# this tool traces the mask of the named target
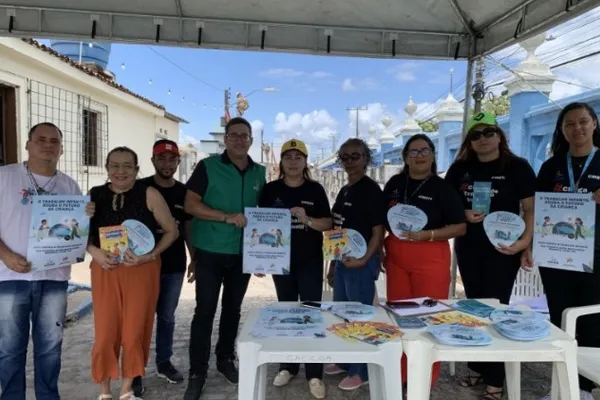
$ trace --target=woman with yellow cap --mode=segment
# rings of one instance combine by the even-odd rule
[[[305,144],[298,139],[288,140],[282,147],[279,179],[271,182],[264,186],[259,203],[260,207],[291,209],[292,216],[291,262],[289,275],[272,275],[279,301],[321,301],[323,280],[323,232],[332,228],[332,221],[329,203],[325,190],[319,183],[311,179],[307,163],[308,152]],[[309,382],[309,390],[313,397],[320,399],[325,398],[326,390],[322,381],[323,371],[323,364],[305,364],[306,377]],[[278,387],[285,386],[299,371],[299,364],[282,364],[273,384]]]
[[[462,199],[467,223],[467,235],[455,239],[455,251],[462,280],[467,298],[498,298],[502,304],[508,304],[516,276],[521,265],[520,260],[520,253],[529,246],[533,233],[533,214],[536,179],[535,174],[528,161],[515,155],[509,148],[505,134],[499,126],[494,115],[486,112],[475,114],[467,123],[467,134],[461,146],[456,160],[447,171],[446,178],[459,193]],[[483,227],[483,221],[486,215],[497,211],[503,211],[522,215],[526,225],[525,232],[511,247],[495,247],[488,239]],[[486,384],[486,389],[482,396],[482,400],[499,400],[502,396],[505,376],[503,363],[468,363],[472,372],[461,381],[462,386],[471,387]],[[473,201],[474,190],[479,192],[479,188],[483,188],[484,200]]]

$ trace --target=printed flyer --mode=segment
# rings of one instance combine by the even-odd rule
[[[352,229],[339,229],[324,232],[323,249],[324,258],[326,261],[339,260],[345,257],[361,258],[366,254],[367,248],[367,243],[360,233]]]
[[[474,182],[473,187],[472,210],[481,212],[485,214],[489,213],[491,202],[492,186],[491,182],[478,182]]]
[[[594,255],[595,221],[596,205],[592,198],[591,194],[565,193],[536,193],[535,200],[533,253],[534,265],[538,267],[561,269],[573,271],[592,273],[594,269],[593,263]]]
[[[103,227],[99,228],[99,236],[101,249],[111,254],[115,262],[122,263],[125,261],[125,254],[129,247],[128,245],[129,241],[126,227],[122,225]]]
[[[521,236],[524,232],[526,227],[524,220],[518,215],[513,213],[501,211],[497,211],[486,216],[483,222],[485,233],[492,244],[497,247],[501,245],[509,247],[515,243]]]
[[[90,202],[90,196],[59,195],[53,196],[43,196],[33,195],[32,200],[33,206],[27,253],[27,259],[31,264],[32,271],[38,270],[58,268],[67,266],[84,261],[88,239],[89,219],[85,212],[86,204]]]
[[[243,273],[254,273],[280,275],[288,275],[290,272],[291,210],[275,208],[245,208],[245,213],[248,223],[244,231],[243,242]]]
[[[261,310],[255,325],[250,333],[253,336],[257,338],[313,338],[325,337],[325,332],[324,321],[320,310],[296,306],[284,307],[286,306],[270,306]]]
[[[404,204],[398,204],[388,210],[387,216],[389,224],[393,234],[398,238],[402,240],[406,240],[405,236],[406,232],[419,232],[427,225],[428,219],[427,215],[421,210],[415,206]]]

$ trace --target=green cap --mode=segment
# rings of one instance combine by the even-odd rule
[[[495,126],[497,125],[497,121],[495,115],[491,113],[487,112],[480,112],[469,119],[467,123],[467,133],[475,126],[480,124],[484,125]]]

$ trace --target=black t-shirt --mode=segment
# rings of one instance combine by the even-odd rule
[[[561,154],[552,157],[543,163],[537,177],[536,187],[536,191],[541,192],[552,192],[567,193],[571,192],[567,164],[567,158],[566,154]],[[573,157],[572,160],[573,173],[575,181],[579,181],[577,193],[593,193],[600,188],[600,155],[596,153],[584,175],[580,176],[588,156],[580,157]],[[594,259],[599,259],[600,253],[600,235],[595,235],[595,244]],[[600,207],[596,205],[595,227],[600,223]],[[593,224],[587,222],[588,226]]]
[[[386,213],[384,196],[379,184],[366,175],[352,185],[347,185],[342,188],[339,193],[332,209],[334,229],[339,229],[346,228],[355,230],[360,233],[368,244],[372,236],[372,228],[379,225],[385,225],[386,221]]]
[[[502,211],[520,214],[520,201],[535,196],[535,174],[528,161],[517,156],[513,156],[503,164],[499,158],[489,162],[481,162],[477,160],[465,161],[457,161],[453,163],[447,172],[445,179],[457,190],[462,200],[465,211],[472,209],[473,186],[474,182],[492,182],[490,212]],[[491,246],[483,228],[483,223],[472,224],[468,222],[466,235],[456,240],[472,243],[474,241]]]
[[[176,181],[172,187],[163,187],[157,184],[152,176],[139,180],[149,186],[156,188],[161,194],[165,200],[178,226],[179,232],[179,236],[175,242],[165,251],[161,255],[162,264],[161,269],[161,274],[178,273],[185,272],[187,264],[185,245],[185,222],[191,219],[191,216],[184,211],[184,203],[187,189],[183,183]],[[155,237],[158,242],[162,236],[162,231],[158,228],[155,233]]]
[[[397,204],[408,204],[416,207],[423,211],[428,217],[428,221],[423,230],[435,230],[449,225],[458,224],[465,222],[464,208],[461,200],[458,194],[449,183],[437,175],[431,176],[425,180],[415,180],[411,178],[405,173],[400,173],[392,177],[386,184],[384,188],[384,194],[388,210]],[[391,232],[387,218],[386,219],[386,228]],[[405,203],[405,188],[408,201]]]
[[[259,202],[259,207],[272,208],[281,208],[290,209],[296,207],[303,207],[308,217],[317,218],[324,218],[331,217],[331,213],[328,199],[324,189],[318,182],[306,180],[300,187],[290,187],[281,179],[266,184],[262,190]],[[296,217],[292,216],[291,259],[291,267],[293,271],[295,265],[300,265],[308,261],[314,261],[322,266],[323,260],[322,248],[323,244],[323,234],[299,222]]]

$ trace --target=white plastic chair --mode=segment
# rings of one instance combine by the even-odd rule
[[[584,347],[579,346],[578,349],[577,361],[579,374],[600,385],[600,348]],[[600,304],[596,305],[568,308],[563,311],[561,327],[566,333],[575,338],[576,328],[576,322],[579,317],[594,314],[600,314]],[[553,369],[552,390],[551,400],[559,400],[558,389],[558,380],[555,369]]]

